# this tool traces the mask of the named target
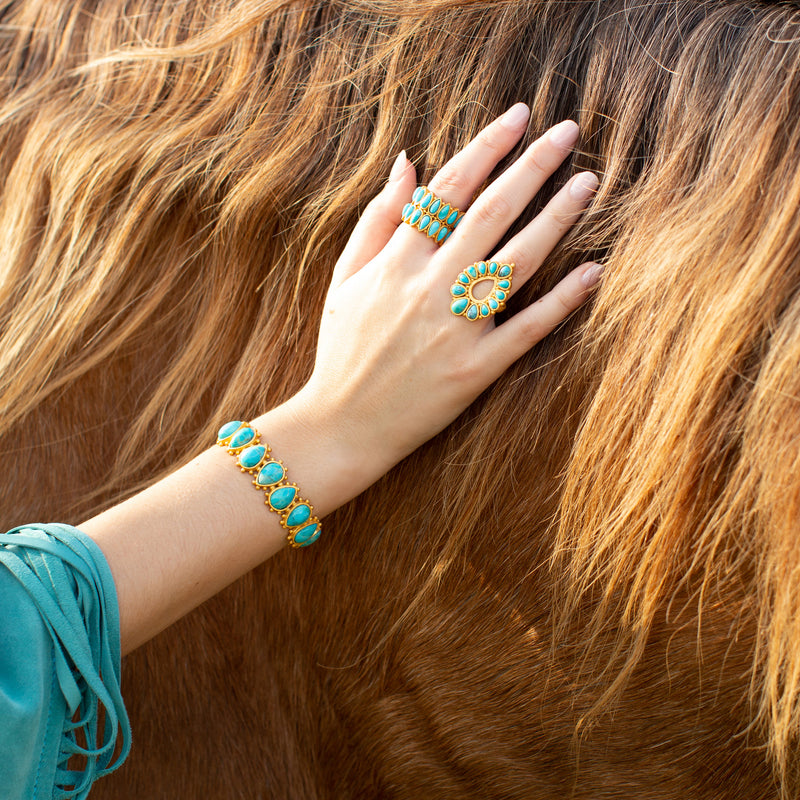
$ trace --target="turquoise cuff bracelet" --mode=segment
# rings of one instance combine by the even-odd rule
[[[297,485],[288,481],[286,468],[281,461],[271,457],[271,447],[261,443],[261,436],[249,423],[241,421],[231,421],[220,427],[217,438],[217,444],[226,449],[229,454],[234,455],[241,470],[253,476],[252,484],[266,494],[265,504],[279,515],[281,525],[288,531],[287,540],[292,547],[305,547],[316,541],[321,533],[321,522],[313,513],[313,508],[308,501],[300,497]]]
[[[401,215],[402,221],[410,225],[435,241],[438,245],[442,245],[457,226],[465,214],[444,201],[424,186],[418,186],[412,196],[412,201],[404,207]]]

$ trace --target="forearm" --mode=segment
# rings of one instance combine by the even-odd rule
[[[361,492],[406,455],[448,425],[513,362],[581,304],[600,275],[599,265],[586,264],[571,272],[550,291],[497,327],[485,307],[473,322],[454,317],[452,285],[463,294],[467,265],[484,257],[537,193],[547,175],[561,163],[578,135],[575,123],[565,121],[532,144],[525,153],[480,195],[440,252],[431,240],[400,220],[415,183],[413,167],[401,153],[384,190],[369,204],[335,267],[322,316],[314,372],[303,390],[289,402],[256,419],[250,419],[320,519]],[[104,550],[118,589],[123,652],[129,652],[287,544],[278,516],[265,507],[264,498],[221,447],[213,447],[164,481],[81,526]],[[582,211],[598,182],[594,175],[577,175],[551,199],[544,211],[493,256],[523,284]],[[489,126],[448,164],[450,178],[442,183],[454,208],[463,207],[494,168],[500,155],[510,151],[526,127],[527,108],[517,106]],[[452,175],[461,176],[462,187],[454,189]],[[505,279],[503,299],[513,290]]]
[[[122,653],[130,652],[232,582],[286,546],[286,531],[264,503],[265,494],[253,487],[250,476],[242,473],[226,450],[214,445],[176,472],[145,491],[79,526],[98,543],[107,559],[116,584],[120,608]],[[323,517],[365,489],[391,465],[370,460],[368,447],[357,452],[345,435],[340,433],[330,409],[309,408],[300,396],[262,416],[250,420],[279,459],[285,463],[289,478],[313,505],[316,516]],[[209,441],[216,433],[209,430]]]

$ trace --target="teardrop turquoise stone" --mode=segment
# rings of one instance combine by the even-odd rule
[[[457,219],[453,225],[452,224],[452,229],[455,230],[463,219],[465,217],[462,215],[457,218]]]
[[[416,224],[420,218],[422,214],[422,210],[415,208],[408,220],[411,224]]]
[[[497,272],[498,266],[499,265],[495,262],[490,262],[489,267],[489,274],[493,275]]]
[[[261,486],[268,486],[276,484],[284,478],[285,471],[281,464],[274,461],[270,461],[262,467],[256,478],[256,482]]]
[[[504,265],[500,268],[498,273],[499,277],[505,277],[511,274],[511,267],[508,265]]]
[[[432,215],[436,214],[441,205],[441,201],[437,198],[432,202],[428,208],[429,213]]]
[[[454,297],[458,297],[462,296],[466,294],[466,289],[464,285],[460,284],[454,284],[451,288],[451,293]]]
[[[424,214],[417,225],[418,229],[423,232],[425,231],[431,220],[430,215]]]
[[[458,315],[464,312],[469,302],[468,298],[463,297],[454,301],[451,305],[451,310],[453,313]]]
[[[496,311],[499,307],[499,304],[497,300],[496,300],[492,297],[488,297],[488,302],[491,308],[491,309]]]
[[[319,523],[313,523],[306,526],[295,533],[294,538],[295,543],[300,544],[309,544],[318,538]]]
[[[240,429],[231,439],[228,445],[228,447],[233,449],[245,446],[247,444],[255,438],[255,432],[252,428],[246,427]]]
[[[473,278],[477,278],[478,276],[477,270],[475,268],[473,264],[466,269],[466,272]]]
[[[482,317],[485,317],[489,315],[489,308],[486,304],[482,304],[480,308],[480,312]]]
[[[304,524],[310,518],[311,510],[309,506],[305,504],[299,504],[290,512],[286,520],[286,525],[292,527]]]
[[[419,202],[424,195],[425,191],[423,187],[417,187],[412,195],[412,200],[415,202]]]
[[[442,227],[439,231],[436,238],[437,243],[442,244],[448,237],[450,232],[448,228]]]
[[[261,445],[255,445],[247,448],[241,452],[238,458],[238,464],[246,469],[250,469],[256,466],[262,459],[266,452],[265,446]]]
[[[287,486],[276,489],[271,492],[269,496],[269,505],[276,510],[282,510],[288,507],[292,502],[296,495],[296,488]]]
[[[495,293],[496,298],[500,301],[501,301],[505,300],[506,296],[505,292],[501,290],[497,290]]]
[[[401,217],[404,221],[408,218],[414,208],[413,204],[409,203],[404,206]]]
[[[462,283],[465,284],[469,284],[470,280],[470,279],[466,274],[462,273],[458,276],[457,280]]]
[[[485,262],[480,262],[478,265],[478,271],[480,275],[485,275],[486,273],[487,266],[486,266]]]
[[[458,218],[459,217],[459,213],[457,209],[454,209],[450,214],[447,220],[447,224],[452,227]]]
[[[477,319],[478,315],[478,309],[477,305],[471,305],[467,311],[466,315],[468,319],[473,320]]]
[[[231,421],[226,423],[219,429],[218,436],[218,441],[226,439],[229,437],[242,425],[242,421]]]
[[[510,282],[507,278],[502,280],[497,281],[497,287],[501,289],[506,289],[506,290],[510,288]]]
[[[427,232],[429,237],[434,237],[436,233],[439,229],[441,227],[438,221],[435,220],[430,222]]]
[[[439,211],[437,215],[440,220],[444,221],[447,217],[450,210],[450,204],[445,204]]]
[[[319,538],[321,530],[317,530],[317,531],[309,540],[304,543],[300,544],[300,547],[304,547],[308,546],[312,544]]]
[[[427,209],[431,203],[433,198],[432,193],[428,192],[419,203],[422,209]]]

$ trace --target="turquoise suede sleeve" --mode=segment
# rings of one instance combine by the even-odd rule
[[[120,652],[118,603],[112,575],[100,548],[89,537],[68,525],[40,524],[19,527],[0,535],[0,785],[5,800],[49,800],[87,797],[95,779],[118,768],[130,750],[130,726],[120,692]],[[98,705],[104,706],[104,725],[99,730]],[[78,756],[78,768],[66,769],[71,756]]]

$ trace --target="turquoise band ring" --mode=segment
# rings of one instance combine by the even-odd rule
[[[411,202],[407,203],[403,209],[401,217],[403,221],[426,235],[439,245],[443,244],[460,222],[464,215],[463,212],[441,199],[425,186],[418,186],[413,193]]]
[[[469,320],[473,321],[493,315],[504,310],[511,287],[514,264],[502,264],[495,261],[480,261],[468,267],[458,275],[455,282],[450,288],[451,302],[450,311],[457,316],[464,316]],[[475,285],[490,281],[494,284],[488,294],[480,299],[476,298],[473,292]]]

